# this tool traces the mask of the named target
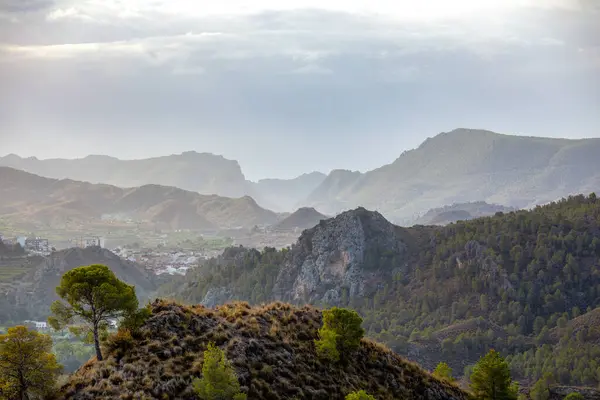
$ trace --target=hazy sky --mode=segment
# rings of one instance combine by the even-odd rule
[[[247,178],[290,177],[307,171],[340,168],[367,170],[395,160],[403,150],[415,147],[427,137],[459,127],[483,128],[506,133],[568,137],[599,137],[600,129],[600,0],[579,1],[571,0],[218,0],[0,0],[0,155],[13,152],[24,156],[77,158],[89,154],[107,154],[123,158],[140,158],[192,150],[214,152],[239,161]]]

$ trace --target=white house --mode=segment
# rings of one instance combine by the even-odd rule
[[[18,236],[16,240],[19,245],[23,248],[25,248],[25,244],[27,239],[27,237],[23,236]]]
[[[37,330],[38,329],[44,330],[48,328],[47,323],[48,322],[37,322],[36,320],[35,325]]]

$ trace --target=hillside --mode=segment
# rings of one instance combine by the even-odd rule
[[[44,319],[48,316],[50,303],[58,299],[55,289],[64,273],[74,268],[85,265],[98,264],[107,265],[119,278],[130,284],[135,285],[137,294],[143,299],[148,298],[156,288],[155,277],[141,265],[121,259],[108,250],[96,247],[82,249],[76,248],[55,252],[48,256],[21,257],[17,258],[7,257],[0,258],[0,317],[0,321],[20,321],[28,319]],[[1,271],[20,268],[20,274],[5,275]]]
[[[223,157],[207,153],[198,153],[192,151],[181,154],[137,160],[122,160],[108,156],[94,155],[79,159],[53,159],[41,160],[34,157],[22,158],[15,155],[0,157],[0,165],[22,170],[45,177],[57,179],[69,179],[93,183],[100,183],[123,187],[135,187],[151,184],[175,187],[204,194],[214,194],[227,197],[241,197],[247,194],[245,178],[237,161],[228,160]]]
[[[287,304],[275,303],[253,308],[243,303],[233,303],[213,309],[196,306],[187,307],[174,303],[158,300],[150,305],[152,314],[136,337],[128,341],[109,342],[107,346],[108,355],[103,362],[91,361],[74,374],[61,390],[61,399],[158,398],[194,398],[190,381],[201,374],[202,353],[211,341],[222,348],[235,369],[243,391],[252,399],[343,399],[349,392],[362,389],[374,394],[377,399],[403,399],[456,400],[467,399],[467,394],[455,387],[437,380],[421,369],[378,344],[365,340],[344,366],[322,361],[317,357],[314,342],[321,323],[321,312],[311,307],[296,308]]]
[[[432,209],[416,220],[414,224],[427,225],[444,225],[461,220],[468,220],[481,217],[491,216],[498,212],[507,212],[516,211],[515,208],[494,204],[489,204],[482,201],[475,202],[459,203]]]
[[[212,195],[202,195],[172,187],[149,185],[126,189],[108,185],[64,180],[49,179],[7,167],[0,167],[0,195],[2,199],[0,206],[0,215],[12,221],[41,223],[50,226],[62,226],[67,222],[87,223],[107,219],[129,219],[148,222],[160,228],[171,229],[211,229],[272,224],[278,220],[277,214],[262,208],[249,196],[234,199]]]
[[[320,220],[327,219],[328,217],[320,213],[313,208],[300,208],[290,215],[278,223],[273,226],[273,230],[280,230],[285,231],[297,229],[302,230],[311,228],[318,224]]]
[[[124,188],[152,185],[169,186],[206,195],[215,195],[234,198],[248,196],[255,198],[262,207],[282,212],[293,210],[299,201],[305,199],[327,176],[319,172],[307,173],[293,179],[264,179],[257,182],[246,180],[238,162],[214,154],[189,151],[180,154],[136,160],[121,160],[110,156],[92,155],[78,159],[49,159],[41,160],[34,157],[22,158],[14,154],[0,157],[0,166],[10,167],[48,178],[61,179],[68,179],[99,184],[106,184]]]
[[[361,206],[379,211],[392,220],[409,219],[429,209],[449,204],[476,201],[482,201],[520,208],[546,203],[571,194],[591,192],[600,188],[600,159],[596,155],[600,153],[600,139],[569,140],[505,135],[483,130],[459,129],[429,138],[416,149],[405,152],[393,163],[363,174],[335,171],[303,202],[303,206],[313,206],[329,214]]]
[[[593,317],[583,321],[585,329],[581,335],[569,336],[568,331],[560,336],[561,347],[553,338],[550,331],[600,306],[600,202],[594,194],[588,197],[579,195],[549,205],[441,226],[420,226],[402,228],[389,223],[381,214],[361,208],[343,213],[304,232],[294,246],[280,251],[268,248],[263,251],[239,248],[229,249],[216,259],[209,260],[198,268],[160,288],[162,294],[191,302],[212,305],[235,299],[259,303],[274,299],[319,305],[340,305],[354,308],[363,315],[369,335],[430,369],[442,360],[448,362],[458,376],[489,349],[494,348],[509,356],[516,377],[526,382],[538,379],[543,372],[554,369],[559,384],[594,386],[600,382],[594,372],[600,347],[586,340],[593,334]]]

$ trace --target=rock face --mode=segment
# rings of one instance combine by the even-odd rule
[[[298,242],[292,249],[291,255],[280,269],[273,291],[274,298],[293,302],[306,301],[313,303],[320,301],[335,305],[343,296],[356,297],[363,296],[383,284],[393,271],[388,266],[406,254],[407,246],[401,239],[402,229],[388,222],[381,214],[360,208],[340,214],[332,219],[322,221],[319,225],[303,233]]]
[[[232,294],[230,289],[226,287],[221,287],[217,288],[210,288],[204,298],[200,305],[207,307],[214,307],[220,304],[224,304],[232,298]]]

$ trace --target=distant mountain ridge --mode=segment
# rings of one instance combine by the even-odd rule
[[[417,149],[406,151],[392,163],[363,174],[335,171],[310,195],[304,205],[318,207],[322,212],[333,214],[360,206],[380,211],[388,218],[395,220],[410,218],[427,210],[447,204],[477,201],[482,201],[520,208],[546,203],[571,194],[598,191],[600,184],[600,138],[572,140],[504,135],[485,130],[457,129],[425,140]]]
[[[251,196],[262,207],[281,212],[290,212],[300,207],[313,207],[330,216],[360,206],[379,211],[393,221],[409,225],[427,210],[449,204],[481,201],[519,208],[542,204],[576,193],[587,193],[600,190],[600,138],[574,140],[504,135],[484,130],[460,128],[427,139],[416,149],[404,152],[392,163],[365,173],[345,170],[333,170],[327,175],[317,172],[302,175],[293,179],[264,179],[254,183],[246,179],[238,162],[208,153],[186,152],[178,155],[126,161],[106,156],[91,156],[75,160],[41,160],[10,155],[0,158],[0,165],[8,166],[52,178],[67,178],[95,183],[104,183],[122,187],[129,187],[153,184],[172,186],[202,194],[213,194],[229,197]]]
[[[230,198],[213,195],[203,195],[173,187],[150,185],[132,188],[121,188],[109,185],[45,178],[25,172],[6,167],[0,167],[0,196],[3,200],[0,204],[0,215],[15,221],[32,221],[56,227],[67,221],[91,222],[116,216],[150,223],[160,228],[210,230],[222,228],[251,227],[257,225],[270,225],[278,221],[279,217],[276,213],[262,208],[250,197]]]
[[[431,209],[416,221],[416,224],[429,225],[443,225],[461,220],[467,220],[480,217],[491,216],[498,212],[507,212],[516,211],[517,209],[513,207],[507,207],[495,204],[489,204],[482,201],[477,202],[457,203],[451,205],[438,208]]]
[[[10,167],[45,177],[56,179],[70,179],[98,184],[107,184],[125,188],[152,185],[170,186],[207,195],[215,195],[234,198],[246,196],[251,196],[264,207],[277,211],[293,210],[298,201],[305,198],[326,178],[325,174],[318,172],[305,174],[293,179],[264,179],[257,182],[246,180],[238,162],[219,155],[189,151],[180,154],[136,160],[123,160],[103,155],[92,155],[77,159],[49,159],[41,160],[34,157],[23,158],[13,154],[0,158],[0,166]]]

